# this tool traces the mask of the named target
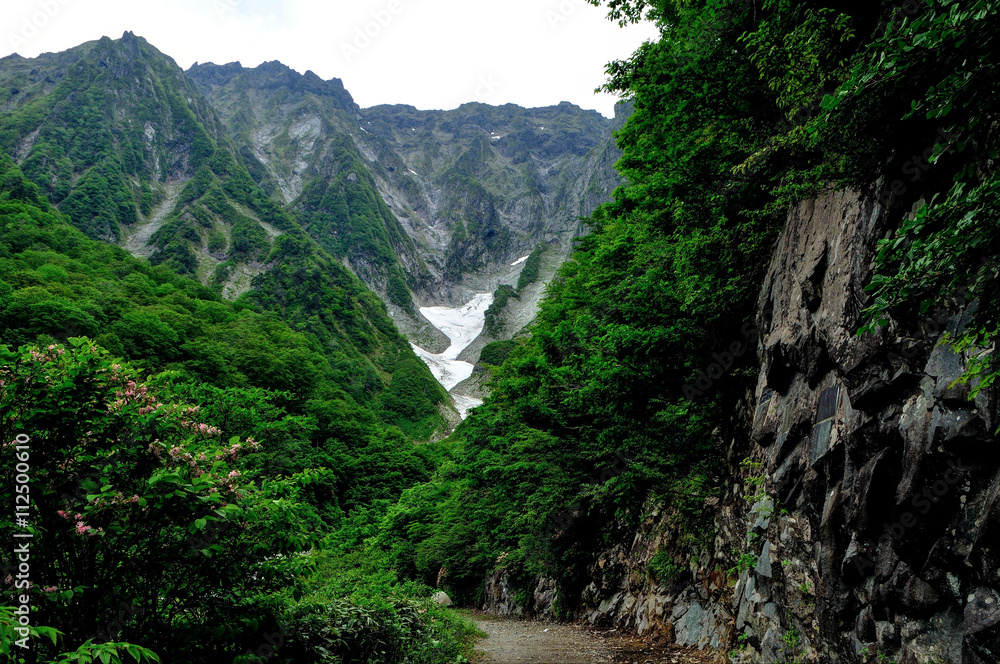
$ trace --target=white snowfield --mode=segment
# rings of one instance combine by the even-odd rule
[[[467,418],[469,411],[474,408],[483,404],[483,401],[470,396],[453,394],[453,398],[458,412],[463,420]]]
[[[449,391],[472,375],[474,364],[457,360],[460,353],[472,343],[481,333],[485,325],[485,314],[494,299],[491,293],[477,294],[470,302],[460,308],[438,307],[424,307],[419,310],[431,323],[451,340],[451,346],[442,353],[433,354],[415,345],[411,344],[416,354],[428,365],[436,379]],[[468,410],[483,403],[476,399],[454,394],[456,405],[463,419],[467,416]]]
[[[529,256],[525,256],[512,263],[511,266],[516,266],[521,264],[527,261],[530,256],[529,254]]]

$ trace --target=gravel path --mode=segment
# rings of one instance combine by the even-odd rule
[[[711,653],[673,646],[657,647],[639,638],[619,634],[615,631],[601,632],[586,629],[579,626],[502,618],[478,612],[473,618],[480,629],[488,635],[477,644],[476,649],[482,655],[481,664],[707,664],[712,661]]]
[[[489,636],[477,644],[477,649],[485,654],[485,662],[492,664],[518,664],[522,663],[545,664],[580,664],[613,663],[610,651],[600,640],[580,627],[529,621],[520,621],[481,615],[476,617],[477,625]]]

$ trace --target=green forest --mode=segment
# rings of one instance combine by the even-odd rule
[[[876,197],[900,223],[880,244],[866,307],[867,330],[957,302],[980,301],[965,333],[947,340],[957,348],[992,348],[998,332],[1000,181],[997,171],[1000,0],[850,3],[779,0],[590,0],[617,22],[654,21],[660,33],[627,60],[607,64],[605,89],[633,102],[634,112],[617,135],[625,184],[587,220],[590,229],[550,284],[530,333],[489,349],[490,395],[447,439],[428,443],[446,395],[393,326],[382,304],[337,262],[342,246],[322,247],[291,229],[275,242],[249,230],[239,251],[281,264],[233,302],[222,298],[221,283],[196,280],[179,238],[197,215],[173,219],[161,236],[165,259],[153,265],[101,240],[129,224],[142,197],[128,186],[94,186],[102,197],[64,191],[52,168],[90,179],[122,158],[77,160],[78,142],[44,168],[0,156],[0,496],[13,506],[18,445],[30,440],[33,576],[31,638],[42,662],[153,661],[185,663],[464,662],[471,658],[476,628],[430,599],[439,588],[464,607],[482,605],[485,578],[504,569],[526,598],[538,577],[555,579],[557,614],[566,618],[577,608],[595,553],[630,536],[653,508],[670,515],[682,536],[650,574],[682,578],[715,537],[706,501],[718,496],[728,470],[723,443],[737,432],[741,402],[756,380],[755,352],[743,353],[708,390],[691,386],[753,319],[760,283],[790,205],[829,189],[851,188]],[[281,225],[291,218],[267,200],[223,141],[206,134],[204,165],[182,196],[241,223],[232,201]],[[311,184],[301,203],[315,207],[304,224],[345,225],[345,239],[361,227],[338,211],[359,192],[341,180]],[[17,615],[2,608],[0,656],[19,662]],[[963,378],[987,388],[1000,372],[993,351],[982,353]],[[536,278],[541,246],[521,282],[502,293],[509,299]],[[18,529],[9,510],[0,519],[5,542]],[[394,304],[413,306],[401,285]],[[17,571],[7,551],[5,577]],[[385,205],[366,199],[374,215]]]

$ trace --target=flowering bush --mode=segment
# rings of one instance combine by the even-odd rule
[[[165,402],[126,365],[117,363],[102,349],[86,339],[73,339],[70,346],[26,347],[15,353],[0,348],[0,441],[30,438],[30,500],[32,624],[53,625],[62,631],[67,646],[115,641],[118,632],[163,654],[185,652],[187,661],[215,661],[238,652],[236,644],[223,645],[209,633],[221,626],[234,635],[270,615],[267,602],[259,598],[297,586],[308,559],[294,554],[311,548],[321,525],[314,509],[298,502],[298,487],[324,471],[275,481],[262,481],[238,465],[261,447],[254,439],[219,441],[220,429],[199,421],[199,407]],[[3,505],[13,505],[15,458],[6,448],[0,453]],[[13,510],[5,510],[0,522],[5,541],[22,529],[9,520]],[[0,606],[13,596],[12,579],[0,577]],[[116,620],[123,602],[134,608],[132,620]],[[247,614],[246,602],[258,607],[260,615]],[[58,654],[37,642],[44,655]]]

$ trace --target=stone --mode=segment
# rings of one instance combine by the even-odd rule
[[[897,618],[901,640],[901,661],[934,662],[961,662],[967,664],[971,661],[962,657],[963,632],[963,615],[953,607],[949,606],[928,618],[909,618],[903,615]]]
[[[769,527],[774,510],[774,502],[769,498],[765,498],[755,504],[751,509],[751,514],[757,517],[751,529],[751,530],[763,532]]]
[[[446,593],[442,591],[438,591],[432,596],[432,600],[436,603],[442,606],[452,606],[453,603],[451,599]]]
[[[801,458],[797,455],[790,453],[774,473],[772,481],[775,492],[781,504],[786,504],[790,503],[792,498],[801,486],[803,481],[802,473],[800,472]]]
[[[624,600],[621,607],[621,612],[625,614],[630,614],[637,603],[637,598],[633,595],[627,595]]]
[[[878,621],[875,623],[876,633],[876,640],[881,650],[894,650],[898,644],[898,636],[895,623],[885,621]]]
[[[967,443],[975,443],[989,436],[984,420],[974,410],[961,410],[947,412],[937,424],[937,428],[943,431],[943,439],[947,444],[945,449],[956,450],[957,446]],[[959,447],[957,453],[961,452]]]
[[[771,545],[769,541],[765,541],[764,545],[758,558],[757,564],[754,571],[758,574],[769,579],[773,577],[771,558]]]
[[[766,603],[771,600],[772,596],[769,580],[762,577],[755,584],[753,592],[750,596],[749,601],[753,604],[757,605]]]
[[[874,642],[876,637],[875,623],[870,605],[864,608],[858,615],[855,625],[855,629],[854,633],[857,638],[864,642]]]
[[[956,385],[952,387],[952,383],[961,376],[964,370],[964,362],[961,356],[953,351],[950,346],[943,344],[934,346],[924,371],[935,379],[934,394],[936,399],[959,401],[967,401],[971,390],[968,385]]]
[[[841,561],[840,568],[840,575],[847,580],[853,582],[868,575],[874,564],[870,559],[871,554],[858,542],[856,538],[852,538],[852,540],[848,546]]]
[[[773,662],[784,661],[781,652],[782,643],[777,632],[773,627],[769,627],[761,639],[760,646],[762,658],[763,662]]]
[[[622,596],[619,592],[602,602],[601,603],[598,608],[598,612],[602,614],[606,614],[612,611],[618,604]]]
[[[821,422],[825,420],[833,418],[837,412],[837,408],[839,392],[839,385],[826,389],[821,392],[817,409],[816,418],[816,422]]]
[[[918,612],[924,611],[932,607],[940,601],[940,596],[936,590],[929,584],[918,576],[913,575],[906,581],[902,591],[902,599],[905,606],[914,609]]]
[[[777,622],[779,621],[780,610],[777,604],[770,602],[763,606],[761,613],[764,617],[772,621]]]
[[[555,599],[556,589],[556,582],[552,579],[540,578],[533,593],[533,611],[536,616],[548,618],[554,616],[553,604]]]
[[[706,631],[707,625],[704,608],[698,603],[694,602],[688,606],[681,618],[674,623],[676,644],[683,646],[698,646],[703,638],[707,638]]]
[[[969,597],[964,612],[964,627],[963,660],[976,664],[1000,661],[1000,592],[992,588],[980,587],[974,590]]]

